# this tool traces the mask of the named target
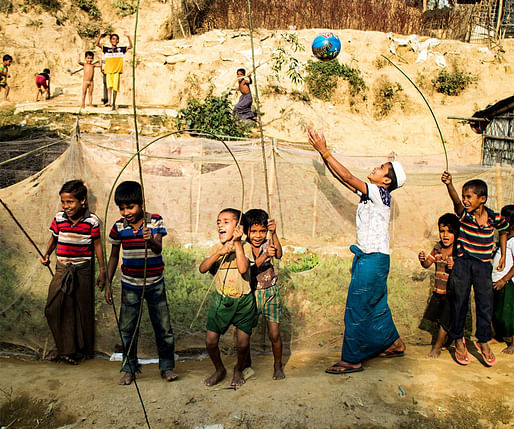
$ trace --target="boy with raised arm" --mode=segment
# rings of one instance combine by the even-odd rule
[[[357,245],[353,245],[349,248],[354,254],[351,281],[348,292],[344,318],[345,330],[342,348],[341,359],[325,371],[330,374],[342,374],[363,371],[362,361],[368,358],[377,356],[389,358],[403,356],[406,348],[394,324],[391,312],[387,302],[387,281],[390,265],[389,234],[388,230],[389,226],[391,202],[391,192],[405,184],[406,177],[400,162],[387,162],[375,168],[367,177],[368,182],[364,182],[355,176],[344,166],[335,159],[328,150],[324,134],[308,127],[309,142],[322,156],[325,163],[335,178],[360,197],[356,215]]]
[[[86,94],[88,94],[88,104],[91,108],[93,106],[92,102],[92,98],[94,87],[94,72],[96,67],[102,68],[101,63],[94,63],[94,53],[91,51],[85,51],[85,61],[81,61],[80,54],[79,57],[78,64],[83,66],[83,81],[81,99],[81,108],[85,108],[85,102]]]
[[[116,110],[116,99],[120,86],[120,76],[123,72],[123,57],[125,53],[133,47],[130,35],[126,33],[129,43],[129,47],[122,47],[118,46],[119,40],[119,36],[116,34],[111,34],[110,39],[111,47],[105,46],[100,43],[100,41],[105,31],[100,29],[100,33],[97,39],[96,46],[100,48],[104,55],[105,63],[104,72],[106,76],[106,83],[108,91],[108,100],[105,106],[109,106],[112,102],[112,110]]]
[[[222,362],[219,347],[219,339],[228,329],[232,325],[236,326],[237,344],[237,361],[235,366],[231,386],[239,386],[245,383],[243,372],[250,364],[250,339],[256,309],[255,302],[250,286],[250,267],[251,249],[249,243],[242,243],[243,228],[240,223],[241,213],[238,209],[227,208],[220,212],[217,219],[217,228],[220,244],[215,246],[210,250],[209,255],[200,265],[199,270],[202,274],[208,272],[215,276],[216,294],[208,314],[206,340],[206,346],[208,353],[215,368],[215,372],[203,382],[208,386],[212,386],[223,380],[226,375],[226,370]]]
[[[473,284],[476,307],[476,329],[477,347],[483,358],[486,366],[493,366],[496,362],[496,358],[488,343],[492,338],[491,325],[493,310],[492,262],[494,242],[494,229],[498,230],[499,234],[501,255],[496,269],[500,271],[504,268],[505,262],[507,234],[509,224],[502,216],[485,206],[488,194],[487,185],[484,181],[477,179],[466,182],[462,188],[462,201],[453,186],[451,173],[444,171],[441,180],[446,186],[460,222],[460,229],[457,244],[457,256],[449,279],[448,286],[451,298],[451,322],[449,336],[455,340],[456,346],[455,358],[460,365],[467,365],[470,361],[464,338],[464,328],[470,292]]]

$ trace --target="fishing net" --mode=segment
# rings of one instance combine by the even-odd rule
[[[174,134],[158,140],[141,153],[147,210],[163,216],[169,234],[164,241],[171,263],[167,262],[167,287],[177,340],[177,350],[202,347],[208,300],[198,321],[192,320],[210,281],[209,275],[198,275],[197,267],[207,248],[217,242],[216,217],[221,208],[266,208],[262,147],[259,140],[227,141],[243,173],[244,191],[235,162],[220,141],[202,136],[193,137]],[[277,222],[279,235],[285,248],[285,260],[296,252],[315,253],[319,260],[299,273],[289,271],[287,261],[279,264],[284,302],[283,337],[289,350],[327,350],[339,345],[343,324],[342,317],[350,267],[348,246],[355,242],[355,213],[358,200],[332,177],[317,154],[304,145],[267,139],[265,149],[270,193],[271,215]],[[132,135],[80,135],[78,127],[66,151],[40,172],[18,183],[0,190],[0,196],[40,249],[44,250],[50,235],[48,228],[54,215],[60,208],[58,192],[63,183],[72,179],[83,179],[88,189],[90,209],[104,221],[108,231],[119,214],[114,202],[110,201],[105,220],[105,208],[113,185],[120,171],[135,152],[135,141]],[[429,288],[429,279],[419,267],[416,256],[420,249],[430,250],[437,239],[437,218],[453,208],[440,177],[445,159],[441,154],[420,156],[397,157],[407,172],[407,185],[393,193],[392,219],[390,229],[393,266],[390,281],[398,283],[397,289],[390,290],[393,310],[401,332],[416,335],[416,323],[421,316]],[[0,285],[0,340],[40,350],[50,349],[53,344],[43,313],[50,274],[39,262],[39,256],[5,209],[0,208],[0,269],[4,280]],[[456,188],[471,178],[481,178],[489,184],[488,206],[495,210],[514,201],[514,173],[511,167],[490,167],[474,166],[451,167]],[[97,349],[110,353],[119,342],[111,309],[98,292],[96,309],[97,329]],[[372,168],[388,159],[388,152],[366,157],[332,152],[356,175],[364,179]],[[150,323],[143,322],[140,347],[142,354],[155,354]],[[461,155],[475,150],[480,157],[480,141],[473,142],[449,152],[450,166],[458,165]],[[118,180],[140,180],[135,158],[121,174]],[[265,347],[267,341],[262,329],[252,339],[252,347]],[[152,138],[142,137],[140,148],[152,142]],[[204,278],[201,290],[193,290],[199,278]],[[115,287],[115,296],[119,302],[119,282]],[[186,249],[201,249],[185,254]],[[419,280],[422,287],[413,288]]]

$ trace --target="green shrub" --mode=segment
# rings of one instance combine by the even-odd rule
[[[136,12],[137,4],[137,0],[116,0],[112,5],[113,7],[118,9],[117,14],[121,16],[128,16],[133,14]]]
[[[83,38],[87,38],[91,39],[95,38],[99,35],[100,31],[100,26],[97,24],[88,22],[86,23],[79,23],[77,26],[77,31],[80,37]]]
[[[204,131],[219,135],[235,137],[243,137],[249,134],[251,126],[245,124],[244,122],[235,120],[232,115],[232,106],[227,94],[220,96],[208,96],[203,103],[195,98],[189,100],[186,107],[179,110],[177,117],[177,129],[191,129]]]
[[[402,94],[404,88],[397,82],[393,83],[386,78],[383,78],[375,91],[375,99],[374,103],[375,113],[375,117],[380,118],[386,117],[390,112],[396,103],[400,103],[402,107],[404,106]]]
[[[301,254],[295,254],[288,258],[290,261],[285,261],[285,265],[288,270],[295,273],[307,271],[313,268],[319,264],[319,259],[317,254],[313,253],[306,252]]]
[[[75,0],[76,3],[79,8],[87,13],[91,18],[96,19],[100,19],[101,17],[101,13],[96,4],[96,0]]]
[[[450,72],[445,69],[441,70],[436,78],[432,80],[432,83],[437,92],[451,96],[457,96],[473,82],[477,80],[471,73],[467,73],[455,68],[454,72]]]
[[[304,91],[292,90],[290,94],[290,98],[294,101],[300,101],[308,103],[310,103],[311,99],[308,93],[309,92]]]
[[[340,63],[336,58],[335,60],[325,62],[309,60],[306,67],[307,75],[305,79],[309,92],[315,97],[327,101],[329,101],[337,85],[338,78],[342,77],[350,83],[350,93],[353,97],[366,89],[366,84],[360,74],[359,70]]]
[[[28,27],[34,27],[38,28],[42,26],[43,25],[43,21],[40,19],[34,19],[36,20],[31,20],[25,25]]]
[[[3,13],[8,14],[13,12],[13,5],[12,1],[8,0],[2,0],[4,1],[0,2],[0,13]]]

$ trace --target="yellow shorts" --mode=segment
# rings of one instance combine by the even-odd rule
[[[120,82],[120,73],[106,73],[106,84],[107,88],[112,88],[113,90],[114,91],[119,92]]]

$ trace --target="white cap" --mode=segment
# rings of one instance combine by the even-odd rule
[[[397,186],[398,188],[402,187],[405,183],[406,179],[406,175],[404,170],[400,163],[397,161],[393,161],[391,162],[393,169],[393,170],[396,176],[397,182]]]

